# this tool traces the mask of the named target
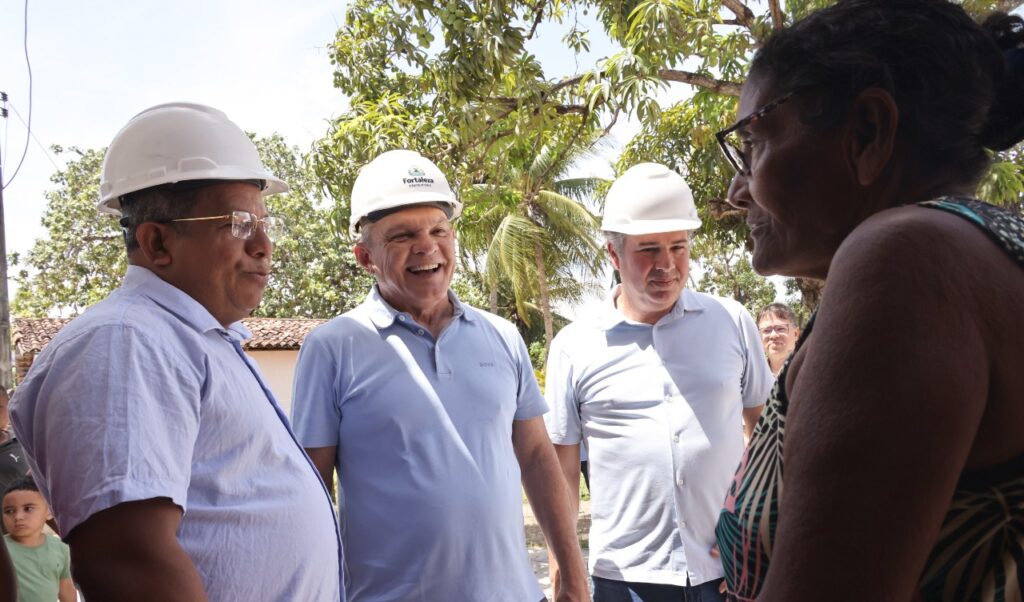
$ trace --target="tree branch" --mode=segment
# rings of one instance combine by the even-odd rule
[[[754,13],[740,0],[722,0],[722,5],[729,9],[737,18],[740,24],[741,24],[751,31],[753,28],[755,17]]]
[[[772,21],[772,26],[773,30],[778,30],[784,28],[784,15],[782,11],[778,0],[768,0],[769,9]]]
[[[739,83],[722,80],[718,80],[705,75],[690,72],[668,69],[663,69],[658,72],[658,76],[665,80],[690,84],[699,87],[704,88],[717,93],[733,96],[739,96],[741,87]]]
[[[500,96],[498,97],[490,97],[480,100],[484,103],[502,106],[507,110],[500,115],[494,118],[493,122],[506,117],[513,111],[524,108],[519,98]],[[556,112],[561,115],[573,113],[578,114],[585,114],[588,108],[584,105],[574,105],[558,104],[553,106]],[[534,113],[539,112],[540,107],[535,107]]]
[[[543,19],[544,9],[545,4],[543,1],[539,1],[535,9],[535,16],[534,21],[526,39],[532,39]]]

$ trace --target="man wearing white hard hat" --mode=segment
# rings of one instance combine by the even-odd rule
[[[608,240],[607,252],[622,281],[606,301],[563,329],[553,340],[547,364],[546,397],[553,411],[544,418],[570,488],[578,487],[580,443],[585,442],[589,457],[591,503],[590,562],[595,602],[649,602],[723,599],[718,590],[723,574],[719,559],[709,554],[715,541],[714,528],[728,486],[744,448],[741,421],[751,428],[773,383],[755,323],[740,303],[689,290],[685,285],[688,277],[690,236],[701,225],[688,184],[678,174],[659,164],[643,163],[630,168],[612,184],[607,197],[602,227]]]
[[[122,286],[62,329],[35,361],[12,401],[12,419],[38,483],[71,550],[73,573],[87,599],[114,601],[343,601],[341,547],[329,493],[299,444],[257,367],[242,351],[241,343],[251,335],[241,322],[260,302],[270,273],[273,242],[284,224],[268,213],[262,197],[287,190],[287,185],[263,168],[253,142],[222,112],[204,105],[176,103],[152,107],[135,116],[115,137],[107,150],[100,187],[100,211],[120,217],[130,264]]]
[[[297,365],[293,398],[293,421],[298,437],[329,484],[337,467],[340,516],[346,553],[347,590],[352,601],[538,602],[543,596],[528,560],[524,536],[521,493],[524,488],[558,559],[568,567],[566,583],[555,592],[557,600],[588,600],[589,594],[569,496],[541,417],[547,408],[535,380],[525,344],[511,322],[463,304],[450,289],[455,259],[455,243],[450,221],[458,217],[462,207],[439,169],[429,160],[410,150],[385,152],[361,169],[351,195],[351,233],[358,237],[353,253],[377,283],[360,306],[313,331],[305,340]]]

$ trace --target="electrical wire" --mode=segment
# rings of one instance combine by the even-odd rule
[[[2,98],[2,106],[0,106],[0,117],[4,117],[4,137],[2,155],[0,158],[0,173],[6,169],[6,165],[8,149],[8,143],[10,128],[9,122],[7,119],[8,114],[6,109],[7,101],[7,97],[6,93],[0,92],[0,98]]]
[[[26,139],[22,155],[15,170],[6,183],[2,184],[2,188],[6,189],[11,183],[20,170],[26,157],[31,135],[33,81],[27,41],[28,25],[28,0],[24,1],[24,15],[23,46],[28,75],[28,116],[26,126],[27,128]]]
[[[48,148],[39,140],[34,131],[29,128],[29,132],[33,141],[37,144],[57,171],[60,171],[61,168],[56,161]],[[28,127],[25,118],[20,113],[14,105],[12,101],[10,104],[10,108],[22,123]]]

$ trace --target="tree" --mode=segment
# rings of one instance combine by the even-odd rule
[[[378,115],[355,126],[366,140],[378,140],[373,133],[405,121],[414,129],[395,137],[435,134],[430,157],[449,164],[457,178],[473,183],[472,174],[489,172],[474,156],[476,148],[500,147],[502,139],[538,140],[559,123],[579,122],[594,131],[606,131],[625,114],[640,119],[642,132],[628,147],[619,168],[640,160],[658,160],[681,171],[694,187],[699,207],[714,243],[697,251],[719,255],[699,258],[712,266],[731,258],[741,260],[743,253],[725,246],[730,239],[741,246],[747,228],[724,204],[730,167],[720,158],[712,134],[735,120],[736,100],[753,52],[771,32],[833,1],[829,0],[769,0],[757,4],[736,0],[620,0],[531,2],[510,0],[447,0],[441,4],[419,0],[357,0],[351,4],[332,50],[336,85],[353,98],[354,106],[376,106]],[[551,78],[530,48],[539,36],[559,32],[567,52],[574,54],[579,71]],[[997,166],[981,195],[1000,201],[1020,189],[1020,173],[1004,163]],[[695,92],[691,98],[667,107],[660,106],[654,95],[672,85],[687,85]],[[964,0],[965,7],[975,16],[1016,3],[986,0]],[[587,56],[594,35],[614,46],[611,56],[594,61]],[[809,303],[820,294],[820,285],[808,280],[797,283]],[[724,288],[744,286],[764,287],[756,278],[743,278]],[[324,157],[344,155],[329,142],[320,147]],[[378,110],[386,99],[389,112]],[[1007,161],[1021,166],[1019,157]]]
[[[15,276],[19,289],[13,304],[14,313],[21,316],[76,315],[120,286],[127,263],[122,234],[115,218],[97,215],[96,204],[104,149],[54,148],[55,153],[70,153],[74,156],[51,180],[58,186],[46,195],[48,204],[42,220],[48,236],[38,240],[24,258],[16,258],[19,269]],[[360,300],[371,282],[355,261],[345,241],[337,236],[331,212],[318,204],[316,183],[296,149],[286,145],[279,135],[254,140],[265,165],[292,186],[290,193],[268,197],[268,210],[286,218],[290,234],[275,246],[274,275],[256,315],[284,317],[329,317],[349,309]]]
[[[475,257],[485,257],[484,279],[490,290],[489,303],[492,313],[497,311],[499,285],[503,281],[509,283],[515,304],[516,315],[528,328],[531,322],[529,306],[534,305],[541,315],[544,328],[544,356],[554,336],[553,299],[574,302],[596,287],[596,280],[602,272],[603,257],[598,230],[598,218],[585,206],[603,180],[596,178],[565,178],[586,145],[578,142],[579,129],[573,128],[533,141],[511,138],[496,147],[502,159],[496,170],[495,178],[472,186],[463,194],[468,208],[459,223],[461,247]]]
[[[89,149],[52,147],[55,154],[70,154],[74,157],[51,180],[58,188],[45,194],[48,203],[42,219],[48,238],[37,240],[25,257],[12,258],[12,264],[20,269],[13,276],[19,287],[12,305],[12,314],[26,316],[46,316],[50,314],[74,316],[103,298],[119,285],[126,267],[123,238],[116,219],[98,215],[96,206],[99,196],[99,180],[105,149]]]
[[[371,2],[354,2],[336,39],[332,57],[337,66],[336,85],[352,96],[352,109],[334,121],[328,133],[317,145],[314,162],[325,187],[336,200],[339,215],[348,214],[349,195],[358,167],[389,148],[411,148],[430,158],[446,173],[465,204],[463,216],[454,224],[460,240],[459,255],[462,272],[479,272],[492,311],[499,309],[499,291],[508,290],[514,302],[514,311],[506,315],[528,330],[537,311],[545,327],[545,349],[554,335],[554,302],[578,300],[600,270],[601,252],[594,215],[586,208],[597,180],[570,177],[574,161],[589,150],[602,135],[581,98],[568,98],[571,88],[537,91],[541,67],[534,56],[522,52],[522,34],[516,27],[504,28],[509,16],[497,7],[479,17],[487,26],[464,20],[468,6]],[[446,44],[434,57],[420,46],[431,43],[435,23],[444,23]],[[557,100],[560,104],[539,109],[519,104],[523,96],[537,93]],[[482,67],[463,62],[467,70],[449,70],[449,58],[458,54],[459,60],[489,53]],[[467,90],[474,86],[487,89],[486,99],[467,96]],[[479,38],[477,33],[500,31],[497,37]],[[397,57],[407,57],[409,69],[399,67]],[[477,46],[461,48],[460,40]]]
[[[336,213],[321,199],[319,184],[296,147],[288,147],[279,134],[256,140],[263,163],[271,172],[288,182],[290,189],[288,193],[267,197],[268,211],[286,218],[289,235],[276,243],[273,258],[273,273],[262,303],[253,315],[272,317],[333,317],[351,309],[362,301],[374,281],[357,263],[348,240],[338,222]]]

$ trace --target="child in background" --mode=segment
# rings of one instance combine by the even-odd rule
[[[15,567],[20,602],[75,602],[77,597],[70,573],[70,555],[68,546],[55,537],[43,532],[46,521],[51,517],[48,504],[40,493],[31,477],[24,477],[9,485],[4,494],[2,502],[3,522],[8,532],[4,537],[6,546]]]

